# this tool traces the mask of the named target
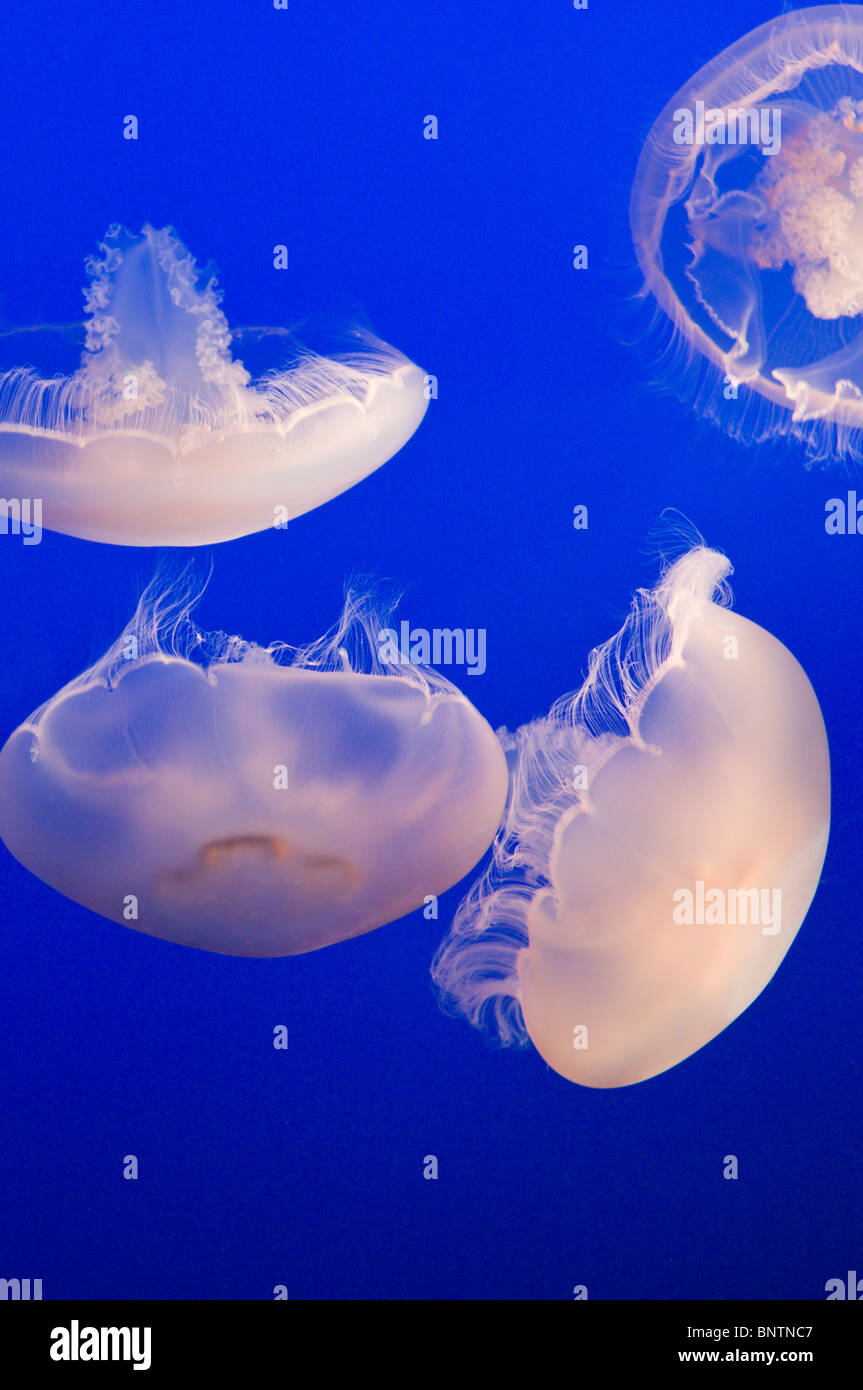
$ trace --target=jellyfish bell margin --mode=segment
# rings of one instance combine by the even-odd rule
[[[643,280],[643,295],[655,304],[655,325],[662,338],[659,380],[699,412],[745,444],[784,438],[802,446],[806,461],[858,460],[863,452],[863,54],[863,6],[820,6],[786,12],[741,38],[696,73],[667,104],[648,134],[637,165],[630,203],[630,229]]]
[[[195,546],[222,542],[286,524],[350,488],[398,453],[420,424],[428,404],[423,371],[395,350],[368,335],[356,337],[350,351],[333,358],[302,351],[288,368],[284,366],[286,334],[274,329],[269,343],[274,364],[255,379],[230,352],[232,337],[212,271],[199,269],[173,230],[145,226],[138,236],[114,225],[87,264],[86,337],[79,367],[68,376],[43,376],[22,365],[0,375],[0,494],[42,499],[44,528],[95,541],[133,546]]]

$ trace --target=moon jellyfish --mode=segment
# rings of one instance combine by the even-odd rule
[[[627,621],[615,637],[592,653],[585,685],[506,741],[512,772],[511,795],[490,868],[464,900],[432,966],[446,1005],[493,1029],[504,1044],[531,1041],[548,1064],[567,1079],[591,1087],[622,1087],[656,1075],[695,1052],[728,1026],[765,988],[796,934],[817,887],[830,827],[828,747],[819,705],[803,669],[779,640],[727,608],[726,559],[700,545],[677,560],[652,591],[639,591]]]
[[[639,161],[631,198],[631,231],[646,285],[671,325],[672,341],[666,357],[697,408],[742,440],[757,441],[784,434],[804,442],[809,458],[860,457],[863,399],[863,7],[838,5],[792,10],[752,31],[701,69],[666,106],[649,133]]]
[[[470,702],[439,674],[406,661],[387,666],[377,658],[375,617],[368,601],[349,595],[341,621],[331,634],[306,648],[263,647],[221,634],[205,637],[191,624],[189,595],[150,587],[129,628],[95,666],[63,688],[13,733],[0,753],[0,835],[11,853],[32,873],[80,905],[155,937],[228,955],[279,956],[305,952],[373,930],[408,913],[456,883],[479,860],[498,829],[506,799],[507,763],[492,730]]]
[[[136,546],[210,544],[281,526],[343,492],[391,458],[416,430],[426,410],[425,379],[418,367],[379,341],[357,335],[351,351],[332,358],[300,350],[286,366],[290,336],[283,330],[256,330],[267,341],[269,366],[256,378],[229,351],[232,339],[212,270],[201,271],[172,230],[145,226],[139,236],[113,225],[87,269],[85,338],[79,366],[67,377],[44,377],[31,368],[16,367],[0,375],[0,491],[5,497],[41,497],[44,527],[87,539]]]

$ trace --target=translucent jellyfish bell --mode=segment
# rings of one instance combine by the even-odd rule
[[[489,1023],[505,1043],[531,1040],[549,1065],[571,1081],[594,1087],[621,1087],[654,1076],[699,1049],[732,1022],[768,984],[803,920],[819,880],[829,829],[829,768],[827,742],[819,705],[805,674],[789,651],[766,631],[722,606],[726,559],[700,546],[676,561],[652,592],[640,591],[623,630],[592,655],[585,685],[508,741],[513,770],[510,802],[491,868],[463,902],[432,969],[448,1003],[478,1025]]]
[[[667,105],[648,135],[637,168],[630,205],[631,230],[646,286],[672,325],[679,351],[667,357],[694,405],[742,440],[760,441],[777,434],[802,439],[811,458],[860,456],[863,410],[863,7],[836,5],[790,11],[754,30],[701,69]],[[697,371],[693,355],[700,354],[704,371]]]
[[[0,492],[5,497],[42,498],[44,527],[87,539],[131,545],[198,545],[224,541],[286,523],[344,491],[391,458],[416,430],[427,406],[423,373],[394,350],[366,336],[354,352],[336,359],[305,352],[289,367],[283,366],[289,336],[273,329],[269,345],[277,363],[255,380],[230,350],[231,335],[212,273],[200,271],[173,231],[145,226],[138,237],[116,225],[108,231],[99,255],[88,260],[86,339],[80,365],[71,376],[46,378],[20,366],[0,375]]]
[[[386,667],[375,657],[377,627],[369,605],[350,598],[337,631],[306,649],[263,648],[221,635],[203,639],[188,620],[188,603],[150,589],[129,629],[97,665],[63,689],[11,735],[0,753],[0,835],[13,855],[34,874],[73,900],[119,923],[170,941],[231,955],[276,956],[305,952],[370,931],[417,908],[458,881],[485,851],[497,830],[506,800],[507,764],[496,737],[472,704],[440,675],[405,663]],[[364,654],[369,674],[353,669],[350,649]]]

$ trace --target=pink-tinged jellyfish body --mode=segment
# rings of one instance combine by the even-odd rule
[[[138,236],[115,225],[88,266],[86,341],[79,368],[69,377],[47,379],[24,367],[0,375],[0,494],[10,497],[42,498],[44,527],[87,539],[136,546],[210,544],[285,524],[341,493],[390,459],[414,433],[427,407],[423,372],[394,350],[370,338],[358,339],[356,351],[337,359],[304,352],[289,369],[276,365],[255,380],[229,349],[232,338],[212,273],[200,271],[173,231],[146,226]],[[272,329],[270,345],[283,362],[289,336]]]
[[[740,439],[757,442],[779,434],[801,439],[810,458],[860,456],[863,406],[863,7],[834,5],[790,11],[752,31],[700,70],[668,104],[650,131],[639,161],[630,203],[631,232],[646,286],[672,325],[677,352],[666,358],[680,374],[680,389],[697,407]]]
[[[653,1077],[699,1049],[735,1019],[769,983],[806,914],[819,879],[829,831],[829,752],[820,709],[807,677],[792,655],[771,634],[722,606],[727,560],[700,546],[676,561],[653,591],[640,591],[623,630],[593,654],[584,687],[508,740],[513,779],[509,805],[490,869],[464,900],[432,971],[448,1005],[479,1025],[493,1025],[503,1042],[532,1042],[551,1067],[570,1080],[591,1087],[619,1087]]]
[[[159,599],[148,592],[131,627],[97,665],[66,687],[12,734],[0,753],[0,836],[22,865],[63,894],[105,917],[166,940],[231,955],[274,956],[301,953],[364,933],[411,911],[459,880],[481,857],[498,829],[506,799],[507,769],[497,738],[473,705],[437,673],[402,663],[392,668],[376,664],[371,611],[350,599],[336,633],[305,649],[262,648],[222,635],[204,640],[187,619],[188,607]],[[350,645],[366,654],[369,675],[351,668]],[[205,665],[187,659],[195,649]]]

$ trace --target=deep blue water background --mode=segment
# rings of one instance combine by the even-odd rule
[[[863,539],[825,536],[824,502],[850,484],[841,469],[806,471],[798,450],[746,450],[653,389],[646,361],[630,348],[630,298],[638,283],[627,231],[627,199],[642,139],[667,100],[701,64],[777,10],[756,0],[683,7],[616,0],[575,13],[565,0],[537,4],[291,0],[287,13],[250,0],[110,6],[56,3],[6,8],[0,93],[0,319],[5,325],[79,320],[83,261],[110,222],[172,224],[198,259],[215,261],[233,323],[291,323],[317,312],[366,317],[376,331],[439,377],[441,395],[404,451],[367,481],[289,527],[197,553],[215,568],[198,620],[261,641],[308,641],[334,621],[351,571],[370,570],[407,586],[400,614],[421,626],[486,627],[489,669],[481,678],[450,671],[493,725],[524,723],[581,680],[588,650],[616,630],[637,584],[652,584],[658,567],[649,536],[664,508],[678,508],[733,560],[735,606],[788,644],[808,672],[825,713],[834,775],[833,831],[820,890],[788,958],[756,1004],[709,1046],[659,1078],[619,1092],[579,1089],[550,1071],[535,1052],[503,1052],[437,1008],[428,963],[466,884],[445,895],[436,924],[417,914],[343,946],[276,962],[219,958],[128,932],[69,902],[0,854],[0,1275],[43,1278],[45,1298],[266,1298],[283,1282],[293,1298],[567,1298],[579,1282],[596,1298],[823,1298],[825,1280],[862,1266],[860,1052],[861,574]],[[124,626],[156,555],[47,534],[38,548],[0,537],[0,736],[99,654]],[[589,271],[571,269],[573,243],[589,245]],[[272,269],[272,246],[288,243],[290,271]],[[589,531],[572,531],[573,505],[590,506]],[[123,1155],[139,1156],[140,1180],[122,1180]],[[141,121],[137,144],[121,139],[128,112]],[[722,1179],[725,1154],[739,1155],[740,1180]],[[422,139],[423,116],[439,116],[440,140]],[[423,1180],[423,1157],[438,1155],[440,1180]],[[289,1026],[289,1052],[273,1051],[277,1023]]]

